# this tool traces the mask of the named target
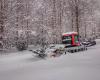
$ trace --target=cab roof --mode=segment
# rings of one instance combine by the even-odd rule
[[[79,34],[76,32],[67,32],[62,34],[63,36],[75,34]]]

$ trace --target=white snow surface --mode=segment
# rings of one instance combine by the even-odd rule
[[[36,58],[31,52],[27,51],[20,52],[8,55],[9,56],[0,56],[0,80],[100,80],[100,44],[95,45],[97,46],[90,47],[87,51],[74,53],[72,55],[71,53],[54,58],[48,58],[44,59]],[[99,44],[99,39],[98,42]]]

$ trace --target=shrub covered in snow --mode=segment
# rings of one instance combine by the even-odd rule
[[[28,45],[26,41],[18,41],[16,44],[16,48],[20,51],[26,50],[28,47]]]

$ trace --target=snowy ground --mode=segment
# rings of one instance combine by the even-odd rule
[[[97,41],[97,45],[90,48],[89,49],[89,50],[83,52],[79,52],[71,54],[62,55],[62,56],[56,58],[42,59],[41,59],[34,57],[32,53],[28,51],[23,51],[22,53],[20,52],[15,54],[11,54],[6,56],[0,56],[0,80],[100,80],[100,42],[98,39]]]

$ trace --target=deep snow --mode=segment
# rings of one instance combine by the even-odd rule
[[[89,48],[89,50],[83,52],[79,52],[71,54],[72,53],[64,55],[63,55],[59,57],[53,58],[41,59],[34,57],[32,53],[28,51],[21,52],[14,54],[13,54],[6,56],[1,56],[0,59],[0,80],[100,80],[100,46],[99,41],[98,39],[98,44],[95,46]]]

